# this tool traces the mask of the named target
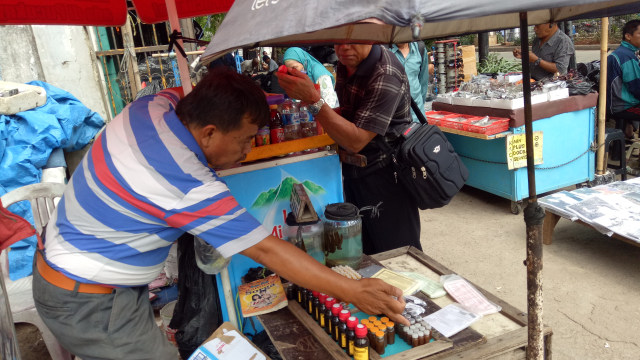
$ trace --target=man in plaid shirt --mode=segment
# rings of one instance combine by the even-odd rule
[[[370,215],[365,212],[363,219],[363,249],[365,254],[373,254],[408,245],[421,249],[419,211],[415,202],[397,180],[389,158],[382,156],[374,138],[384,138],[393,147],[398,144],[400,132],[412,121],[411,116],[409,84],[403,66],[390,51],[379,45],[353,44],[339,44],[334,46],[339,60],[337,71],[336,90],[341,107],[338,113],[325,104],[320,95],[306,75],[294,69],[287,74],[277,74],[280,84],[289,96],[308,104],[311,111],[316,112],[315,118],[348,156],[341,156],[343,163],[344,189],[346,200],[360,208],[368,207],[372,209]],[[367,166],[361,166],[364,158]]]

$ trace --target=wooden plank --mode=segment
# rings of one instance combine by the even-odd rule
[[[332,359],[332,354],[316,340],[316,337],[304,326],[300,322],[293,314],[289,308],[284,308],[278,311],[261,315],[257,317],[262,324],[277,350],[284,359],[308,360],[327,359]],[[299,309],[301,307],[296,303]]]
[[[551,245],[553,240],[553,233],[556,225],[561,217],[549,211],[545,211],[545,217],[543,223],[543,244],[547,245]]]
[[[135,53],[149,52],[158,51],[165,51],[168,49],[168,45],[154,45],[156,46],[135,47],[133,49]],[[124,49],[112,49],[114,50],[97,51],[95,52],[96,56],[107,56],[120,55],[124,54]]]
[[[324,134],[315,136],[268,145],[256,147],[252,148],[250,153],[247,155],[246,159],[242,161],[243,163],[263,159],[270,158],[275,156],[284,155],[295,152],[331,145],[335,143],[333,139],[330,138],[328,134]]]
[[[512,134],[512,132],[508,130],[503,132],[491,135],[482,134],[478,133],[470,132],[441,126],[437,126],[441,129],[440,130],[446,133],[450,133],[464,136],[486,140],[491,140],[499,138],[503,138],[507,136]]]
[[[437,340],[424,345],[419,346],[387,357],[383,358],[386,360],[413,360],[422,359],[433,355],[440,352],[444,351],[453,347],[453,342],[450,340],[444,340],[440,339],[442,340]],[[372,357],[371,360],[377,360]]]
[[[290,301],[287,306],[291,312],[300,322],[315,338],[319,344],[325,348],[330,355],[332,359],[342,359],[346,360],[351,359],[339,345],[337,342],[332,339],[298,303],[294,301]]]
[[[528,336],[528,327],[524,327],[501,336],[490,339],[485,343],[474,347],[472,351],[467,351],[454,354],[445,354],[432,358],[433,359],[463,360],[482,359],[487,359],[511,352],[514,350],[526,347]],[[553,334],[551,328],[545,326],[544,331],[545,342],[550,344],[552,335]]]

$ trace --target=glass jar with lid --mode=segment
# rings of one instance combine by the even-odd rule
[[[324,252],[327,266],[331,267],[341,265],[347,265],[355,269],[359,267],[362,256],[362,221],[359,215],[359,211],[357,207],[350,203],[334,203],[326,206],[324,214]]]

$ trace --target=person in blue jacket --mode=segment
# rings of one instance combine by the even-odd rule
[[[633,132],[637,129],[640,122],[640,20],[631,20],[624,25],[622,32],[622,36],[623,40],[618,48],[608,56],[607,77],[607,113],[616,120],[616,128],[624,130],[626,138],[633,138]]]
[[[335,77],[326,69],[324,65],[311,55],[302,49],[297,47],[292,47],[287,49],[283,57],[285,66],[290,69],[294,68],[299,71],[304,71],[314,84],[318,84],[320,88],[321,96],[331,108],[335,108],[339,106],[338,102],[337,95],[334,89],[335,85]]]
[[[424,46],[420,47],[418,42],[394,44],[389,48],[403,65],[409,81],[411,96],[421,110],[424,110],[425,101],[428,91],[429,76],[433,71],[428,62],[428,58]],[[412,112],[412,121],[419,122],[416,114]]]

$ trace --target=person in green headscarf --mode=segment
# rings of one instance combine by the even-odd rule
[[[335,108],[339,106],[337,96],[334,89],[335,84],[335,80],[332,74],[316,59],[308,53],[300,48],[296,47],[290,47],[283,55],[284,65],[289,69],[294,68],[300,71],[304,71],[314,83],[319,85],[322,98],[324,99],[331,108]]]

